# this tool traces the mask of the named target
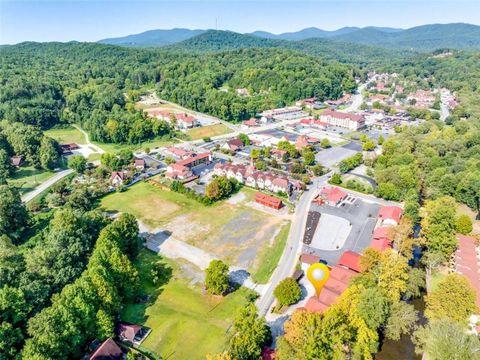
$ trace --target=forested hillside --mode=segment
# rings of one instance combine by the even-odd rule
[[[165,123],[147,120],[144,115],[134,109],[133,104],[140,91],[157,86],[161,96],[191,108],[217,115],[227,120],[240,120],[268,107],[279,106],[303,97],[338,98],[345,91],[351,91],[355,86],[350,67],[341,65],[334,61],[320,60],[286,50],[259,49],[200,56],[169,51],[123,48],[106,45],[82,43],[51,43],[45,44],[26,43],[15,46],[4,47],[0,52],[0,85],[2,89],[0,111],[0,118],[40,126],[43,130],[62,122],[78,123],[91,134],[92,139],[97,141],[135,143],[158,136],[169,136],[171,130]],[[234,87],[248,87],[261,95],[247,99],[217,91],[224,85]]]

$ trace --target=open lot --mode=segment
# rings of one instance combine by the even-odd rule
[[[122,316],[122,320],[132,323],[140,324],[153,329],[141,346],[160,355],[165,359],[177,359],[181,360],[204,359],[206,355],[221,352],[225,347],[227,336],[227,331],[233,320],[237,311],[246,305],[252,293],[243,287],[224,297],[218,297],[205,294],[199,284],[192,284],[192,280],[184,270],[185,266],[181,266],[170,260],[161,257],[148,250],[142,250],[136,262],[140,270],[141,292],[150,299],[143,303],[128,304],[124,309]],[[160,269],[162,276],[155,286],[151,280],[151,272],[153,268]]]
[[[211,255],[225,260],[228,264],[255,271],[260,264],[254,261],[264,248],[272,245],[283,218],[253,209],[248,204],[251,197],[249,192],[238,202],[234,203],[223,201],[211,206],[205,206],[181,194],[160,189],[150,184],[141,182],[133,186],[124,192],[112,194],[103,199],[101,205],[104,209],[112,211],[130,212],[149,227],[150,232],[156,234],[163,232],[177,241],[181,241],[200,249]]]
[[[311,246],[321,250],[337,250],[343,247],[351,229],[351,226],[348,220],[344,218],[324,213],[321,216],[315,232]]]
[[[86,144],[85,137],[79,130],[72,126],[63,127],[53,128],[49,130],[45,131],[45,136],[46,135],[56,140],[60,143],[67,143]]]
[[[201,127],[197,127],[186,131],[186,133],[191,140],[196,140],[201,139],[205,137],[212,137],[227,134],[232,132],[232,130],[220,122],[219,124],[210,125]]]

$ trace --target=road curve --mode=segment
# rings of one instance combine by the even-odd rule
[[[27,203],[51,186],[65,177],[73,173],[73,169],[67,169],[59,172],[55,175],[39,185],[33,190],[25,194],[21,197],[21,200],[25,203]]]

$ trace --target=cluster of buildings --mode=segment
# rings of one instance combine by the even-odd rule
[[[392,235],[393,227],[397,226],[399,223],[403,214],[403,209],[397,206],[382,206],[379,211],[377,223],[373,233],[372,241],[370,246],[375,249],[380,251],[384,251],[393,248],[393,242]]]
[[[322,313],[327,310],[330,306],[336,302],[338,298],[347,288],[351,279],[360,273],[360,259],[361,255],[352,251],[345,251],[339,260],[337,265],[329,266],[330,276],[320,293],[319,297],[314,296],[310,297],[304,307],[298,310],[306,310],[311,312]],[[302,254],[300,259],[302,270],[306,271],[312,264],[320,262],[320,257],[310,254]]]
[[[292,184],[287,177],[277,175],[267,172],[257,170],[252,163],[248,166],[239,164],[227,164],[217,163],[214,167],[214,174],[218,176],[224,176],[235,179],[240,183],[250,187],[269,191],[275,193],[281,193],[290,194],[293,188]]]
[[[458,247],[454,255],[453,264],[454,271],[466,277],[469,281],[472,287],[476,292],[476,304],[480,309],[480,250],[478,247],[476,238],[459,234],[457,235]]]
[[[436,100],[436,96],[431,92],[432,91],[419,89],[414,93],[412,93],[408,94],[407,99],[414,107],[422,109],[427,109],[431,108]]]
[[[151,117],[170,122],[174,121],[174,126],[178,129],[182,130],[191,128],[196,127],[201,125],[198,119],[195,117],[186,113],[174,113],[158,109],[147,109],[145,111],[149,117]]]
[[[316,97],[312,97],[314,98],[302,99],[304,100],[298,100],[295,105],[300,107],[304,107],[311,110],[321,109],[322,108],[326,106],[322,103],[323,102],[318,101]]]
[[[196,178],[193,172],[193,168],[199,165],[205,164],[209,164],[212,160],[212,155],[210,151],[199,153],[198,152],[177,147],[171,147],[166,150],[166,153],[170,153],[175,160],[176,158],[176,162],[172,163],[167,166],[167,171],[165,176],[173,180],[190,181]]]
[[[301,109],[303,108],[299,106],[288,106],[290,107],[279,108],[275,109],[267,110],[259,114],[261,118],[260,119],[261,123],[265,123],[273,121],[294,120],[303,118],[309,115]]]

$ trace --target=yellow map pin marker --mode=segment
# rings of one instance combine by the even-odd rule
[[[325,264],[321,263],[315,263],[310,266],[307,271],[307,277],[312,285],[315,287],[316,295],[318,298],[323,287],[329,278],[329,269]]]

